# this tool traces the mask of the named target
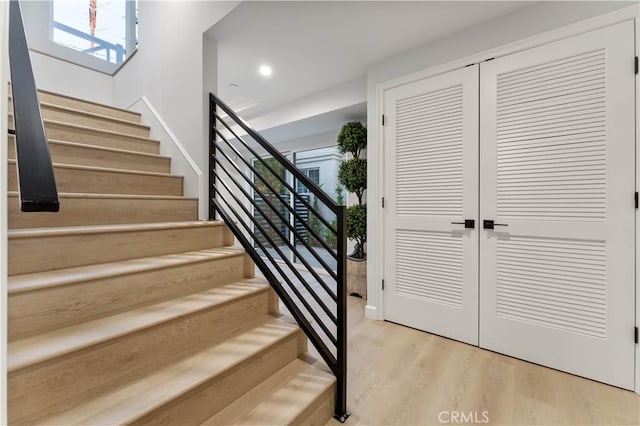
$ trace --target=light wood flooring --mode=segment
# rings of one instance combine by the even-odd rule
[[[452,411],[477,419],[476,424],[503,425],[640,425],[640,395],[614,387],[499,354],[476,347],[393,323],[371,320],[364,316],[365,300],[353,297],[348,297],[348,406],[352,414],[346,425],[418,425],[471,424],[451,421]],[[333,419],[327,425],[336,426],[341,424]],[[309,343],[309,352],[320,358]],[[485,410],[488,418],[488,423],[482,423]]]
[[[348,405],[353,415],[347,422],[351,425],[425,425],[443,424],[438,417],[443,410],[477,414],[478,420],[483,421],[482,412],[486,410],[490,425],[640,425],[640,395],[600,383],[502,355],[452,340],[388,322],[375,321],[364,317],[365,301],[349,296],[349,360]],[[332,420],[328,423],[333,426],[340,424]],[[441,419],[447,420],[446,412]]]

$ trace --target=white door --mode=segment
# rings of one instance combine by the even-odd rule
[[[476,345],[478,338],[478,123],[478,66],[470,66],[456,71],[422,80],[386,91],[384,97],[384,164],[385,266],[384,315],[389,320]],[[465,228],[464,219],[474,220],[475,228]]]
[[[628,389],[634,385],[634,139],[634,24],[629,21],[609,27],[483,63],[480,68],[482,109],[481,113],[480,218],[496,222],[496,228],[480,230],[480,346],[496,351]]]

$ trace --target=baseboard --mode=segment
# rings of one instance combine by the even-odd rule
[[[365,307],[365,317],[376,320],[381,320],[383,319],[378,317],[377,306],[367,305]]]

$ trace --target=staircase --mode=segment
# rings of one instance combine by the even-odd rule
[[[297,324],[278,314],[278,299],[266,280],[254,277],[254,264],[243,250],[234,246],[234,237],[223,222],[197,222],[198,200],[184,197],[182,177],[170,175],[170,158],[159,156],[159,142],[150,138],[149,128],[141,124],[139,114],[43,91],[38,92],[59,194],[59,213],[21,213],[18,201],[13,135],[9,137],[9,233],[8,412],[10,424],[88,425],[141,424],[206,425],[226,424],[325,424],[334,413],[335,377],[304,360],[308,341]]]

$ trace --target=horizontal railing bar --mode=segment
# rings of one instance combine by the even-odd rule
[[[249,217],[251,221],[265,236],[269,242],[280,255],[292,271],[301,282],[303,286],[307,289],[334,324],[337,324],[337,319],[335,316],[313,289],[309,285],[299,272],[291,263],[280,249],[265,232],[264,229],[247,208],[243,204],[219,175],[214,171],[218,180],[227,190],[231,196],[238,204],[245,213]],[[276,229],[277,228],[270,218],[269,219],[260,208],[260,213],[267,221],[272,228]],[[278,234],[283,241],[287,241],[282,235]],[[244,189],[240,188],[242,192],[246,195],[246,191]]]
[[[251,147],[248,143],[234,133],[231,129],[224,121],[220,120],[229,130],[256,159],[258,161],[268,169],[285,187],[290,192],[306,207],[311,211],[313,211],[317,218],[330,230],[335,234],[336,232],[335,228],[321,215],[316,211],[314,207],[297,192],[289,183],[286,179],[279,175],[267,161],[254,150]],[[215,131],[226,144],[238,155],[241,155],[244,161],[244,156],[242,156],[236,147],[228,140],[220,130],[216,126]],[[330,208],[331,212],[335,214],[335,210]]]
[[[260,246],[267,258],[268,258],[278,271],[280,275],[289,286],[310,314],[318,323],[320,327],[333,344],[337,344],[337,340],[318,315],[311,307],[293,283],[279,265],[275,261],[265,248],[263,244],[256,238],[254,238],[256,243]],[[285,256],[277,246],[271,237],[265,232],[264,228],[260,225],[252,218],[253,223],[277,252],[282,256]],[[240,203],[238,199],[234,197],[235,200],[245,213],[250,217],[250,212]],[[227,201],[223,199],[228,208],[238,217],[240,216],[237,213],[230,205]],[[247,232],[251,233],[250,229],[244,221],[240,221],[247,231]],[[224,186],[225,184],[221,181]]]
[[[306,206],[309,209],[314,212],[320,221],[335,234],[336,232],[333,226],[317,213],[311,204],[307,201],[284,179],[273,169],[271,165],[266,162],[246,141],[239,136],[214,112],[215,117],[228,129],[237,140],[241,142],[244,147],[273,174],[277,177],[280,182]],[[228,145],[233,146],[216,126],[216,132]],[[324,203],[335,215],[336,209],[331,206]],[[236,151],[235,147],[231,148]]]
[[[325,262],[317,252],[309,246],[307,242],[302,239],[295,228],[291,225],[289,220],[284,217],[277,209],[255,185],[244,173],[240,172],[244,179],[252,188],[257,194],[259,194],[264,201],[278,217],[291,231],[294,235],[314,256],[326,270],[334,280],[337,278],[336,272]],[[234,182],[239,189],[244,190],[239,183],[238,184],[228,171],[220,161],[220,159],[214,156],[215,163],[222,167],[225,172]],[[254,200],[249,196],[246,197],[254,207],[258,207]],[[314,269],[303,259],[301,259],[306,267],[310,269]],[[298,256],[300,256],[296,248],[290,248],[295,251]],[[235,165],[227,156],[226,159]],[[333,298],[333,294],[327,290],[332,296]],[[224,155],[224,151],[220,150]],[[317,279],[321,282],[320,278]]]
[[[268,189],[282,201],[285,206],[298,221],[302,223],[309,233],[311,233],[314,238],[321,243],[324,248],[335,258],[337,259],[337,255],[326,243],[323,238],[318,235],[310,226],[305,219],[301,217],[297,211],[289,203],[284,201],[277,191],[255,168],[255,167],[250,164],[250,161],[246,160],[228,140],[223,135],[219,135],[234,152],[247,166],[254,174],[257,177],[263,182]],[[235,163],[230,160],[229,156],[225,153],[223,149],[218,149],[228,160],[234,164],[234,168],[245,177],[245,173]],[[316,217],[321,217],[316,213],[314,213]],[[252,183],[248,177],[248,183]]]
[[[307,320],[273,273],[246,237],[233,221],[226,211],[219,203],[216,197],[213,201],[216,209],[227,225],[238,239],[252,259],[263,273],[287,308],[291,313],[298,324],[309,338],[331,370],[336,374],[338,370],[337,360],[324,343],[318,333]],[[240,221],[246,229],[246,224],[240,220]]]
[[[86,54],[97,52],[101,50],[111,49],[107,46],[103,46],[99,45],[101,46],[97,46],[83,50],[82,49],[82,53],[88,53]]]
[[[309,264],[294,246],[288,240],[283,238],[283,240],[292,251],[299,257],[303,264],[333,300],[336,301],[337,299],[334,293]],[[253,201],[249,195],[228,171],[218,158],[214,156],[215,161],[239,189],[255,208],[260,208]],[[262,199],[265,201],[284,223],[289,223],[289,221],[282,217],[272,204],[265,198]],[[257,191],[257,189],[246,175],[241,173],[253,188]],[[214,174],[216,178],[220,178],[214,169]],[[294,230],[294,234],[299,240],[300,238]],[[277,230],[277,226],[273,225],[272,227]],[[306,245],[306,243],[302,240],[301,240]],[[263,214],[265,218],[267,217]]]
[[[91,42],[102,45],[98,47],[109,49],[116,51],[125,49],[122,45],[112,43],[107,41],[83,32],[79,30],[56,21],[53,22],[53,27],[74,36],[85,40]]]
[[[272,156],[277,159],[282,164],[299,180],[312,192],[321,199],[325,205],[335,212],[337,205],[333,199],[327,194],[314,182],[298,170],[298,168],[285,157],[258,133],[245,122],[229,107],[222,101],[213,94],[210,95],[217,105],[221,107],[224,111],[230,117],[239,125]]]
[[[346,224],[346,208],[331,202],[323,201],[335,215],[335,225],[329,225],[325,219],[289,183],[288,175],[282,176],[274,169],[284,167],[316,196],[314,204],[327,194],[312,182],[293,164],[244,122],[227,106],[210,93],[209,125],[210,159],[210,219],[217,211],[278,295],[336,377],[334,417],[343,423],[350,415],[347,409],[347,362],[346,249],[347,245]],[[336,236],[337,250],[328,250],[335,258],[337,263],[335,272],[325,264],[325,269],[330,272],[336,283],[335,334],[328,332],[323,313],[311,308],[301,286],[292,282],[297,279],[326,312],[327,307],[319,297],[314,284],[305,278],[292,263],[294,254],[304,262],[308,272],[315,272],[299,253],[296,238],[306,245],[306,241],[300,237],[298,221],[312,231],[308,225],[310,218],[302,218],[297,213],[299,201]],[[265,160],[223,120],[215,113],[218,105],[280,164]],[[223,149],[218,149],[217,140],[218,135],[256,176],[252,176],[236,164]],[[257,160],[249,162],[220,130],[224,126]],[[275,190],[274,186],[280,187],[281,182],[290,192],[292,197]],[[265,166],[264,176],[257,172],[258,165]],[[287,206],[290,213],[280,207],[273,207],[279,202]],[[287,224],[287,228],[277,224],[278,219]],[[271,193],[257,188],[263,188],[262,181]],[[316,276],[318,283],[327,285],[323,280]],[[324,240],[315,235],[316,239],[324,244]],[[216,126],[218,121],[223,124],[220,129]],[[268,176],[268,172],[272,173],[276,180]],[[238,171],[243,177],[233,176]],[[293,200],[297,209],[292,210]],[[216,155],[218,150],[222,152],[222,156]],[[319,233],[325,234],[325,230],[319,229]],[[316,250],[310,249],[311,253],[317,254]],[[249,187],[259,194],[254,194]]]

